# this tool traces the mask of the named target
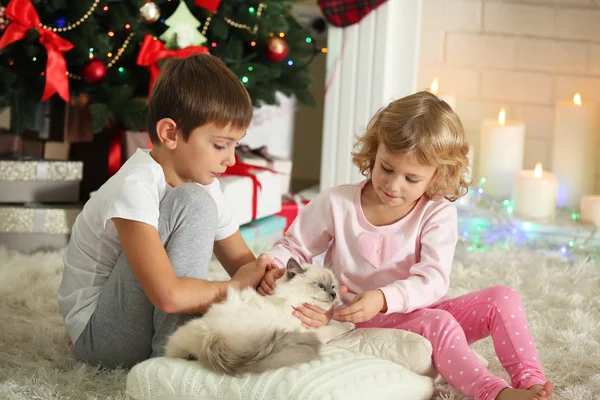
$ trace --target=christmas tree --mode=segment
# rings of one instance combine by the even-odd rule
[[[246,87],[255,106],[276,103],[276,91],[295,96],[301,103],[312,105],[313,100],[309,92],[311,78],[308,66],[315,56],[326,50],[317,48],[308,31],[300,26],[290,13],[293,1],[271,0],[145,0],[0,0],[0,25],[0,108],[10,106],[12,130],[17,134],[23,130],[32,106],[49,99],[70,102],[83,99],[90,105],[93,132],[100,132],[108,120],[121,122],[129,129],[144,129],[148,92],[164,58],[208,52],[222,59],[239,77]]]

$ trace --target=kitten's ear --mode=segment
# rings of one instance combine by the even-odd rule
[[[305,271],[295,259],[291,258],[290,258],[287,263],[286,267],[287,271],[287,275],[290,279],[294,277],[295,275],[299,274],[303,274]]]

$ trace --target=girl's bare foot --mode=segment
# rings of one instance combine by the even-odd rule
[[[552,396],[554,388],[553,389],[553,385],[551,382],[547,382],[543,385],[534,385],[529,388],[528,391],[535,393],[537,395],[537,399],[542,400],[552,400]]]
[[[496,398],[496,400],[538,400],[539,398],[536,393],[529,390],[507,388],[502,390]]]

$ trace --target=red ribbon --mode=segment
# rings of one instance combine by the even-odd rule
[[[141,66],[144,66],[148,68],[150,75],[150,81],[149,90],[151,91],[155,81],[160,73],[158,62],[161,59],[172,57],[179,57],[184,58],[196,54],[209,52],[208,48],[201,46],[190,46],[183,49],[175,50],[168,50],[160,40],[156,39],[148,33],[144,38],[138,54],[136,63]]]
[[[222,175],[239,176],[248,177],[252,179],[253,185],[252,210],[252,220],[255,220],[257,216],[258,196],[258,191],[263,188],[261,184],[253,171],[267,171],[277,173],[277,172],[269,168],[252,165],[239,162],[237,161],[239,160],[237,155],[235,155],[236,163],[232,166],[227,168],[226,172]]]
[[[11,0],[5,11],[6,16],[11,20],[3,35],[0,38],[0,49],[16,41],[22,40],[30,29],[36,29],[40,36],[38,41],[47,49],[47,60],[45,76],[46,80],[44,92],[41,101],[45,101],[56,93],[67,102],[69,101],[69,85],[67,73],[66,61],[62,53],[66,52],[72,49],[74,45],[50,30],[40,27],[40,19],[35,9],[30,0]]]
[[[218,7],[221,1],[222,0],[195,0],[195,4],[200,7],[204,8],[213,13],[217,12]]]

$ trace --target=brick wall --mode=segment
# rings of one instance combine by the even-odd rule
[[[584,100],[600,101],[600,0],[423,0],[418,84],[420,89],[429,88],[434,77],[438,76],[440,80],[439,94],[457,96],[457,110],[465,126],[470,142],[478,149],[480,124],[484,118],[496,118],[501,107],[506,107],[508,119],[518,119],[526,122],[526,137],[524,166],[531,169],[538,161],[551,169],[554,108],[555,101],[572,99],[575,92],[580,92]],[[595,189],[600,190],[600,158]]]

